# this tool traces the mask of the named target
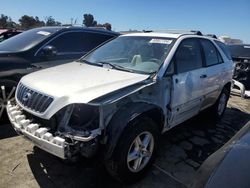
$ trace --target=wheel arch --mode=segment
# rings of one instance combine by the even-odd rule
[[[134,103],[129,103],[120,108],[113,116],[107,127],[107,136],[108,136],[105,148],[105,158],[109,158],[112,154],[125,128],[131,124],[131,122],[132,122],[139,118],[143,116],[146,116],[150,118],[154,121],[155,121],[160,131],[162,131],[164,126],[165,117],[162,109],[158,106],[153,104],[149,104],[144,102],[138,102]]]

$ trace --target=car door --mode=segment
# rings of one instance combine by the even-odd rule
[[[204,55],[204,59],[206,68],[206,77],[202,80],[204,85],[204,90],[206,94],[204,100],[202,104],[202,109],[204,109],[214,104],[216,101],[220,93],[221,87],[223,84],[224,76],[226,76],[225,73],[225,63],[223,63],[223,60],[219,52],[215,46],[210,40],[206,39],[199,39],[201,44]]]
[[[171,127],[180,123],[186,120],[195,115],[199,112],[203,98],[204,94],[203,83],[203,78],[206,74],[206,70],[203,66],[203,64],[200,45],[198,39],[194,38],[189,38],[183,40],[178,47],[174,56],[171,63],[175,63],[175,73],[172,77],[172,82],[171,101],[170,106],[171,110],[170,125]]]
[[[37,54],[38,59],[36,65],[40,66],[41,68],[45,68],[62,64],[74,61],[74,60],[78,59],[88,52],[102,43],[113,37],[113,36],[104,34],[86,31],[67,31],[57,36],[50,41],[41,49],[39,51]],[[44,56],[43,51],[43,49],[47,46],[53,47],[56,53],[50,56]]]

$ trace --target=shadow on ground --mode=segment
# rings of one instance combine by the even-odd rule
[[[169,188],[184,188],[185,186],[170,177],[166,174],[153,167],[151,169],[144,178],[132,185],[124,185],[119,182],[115,180],[107,173],[103,164],[98,158],[88,159],[83,159],[74,164],[66,164],[61,161],[55,157],[43,151],[36,147],[34,147],[34,153],[27,155],[29,165],[36,180],[40,187],[45,188],[50,188],[61,187],[68,188],[72,187],[76,188],[85,187],[90,188],[101,187],[116,188],[120,187],[149,188],[157,186],[159,188],[165,188],[167,184]]]
[[[17,136],[17,134],[14,130],[12,126],[9,124],[2,124],[4,123],[0,124],[0,140],[3,139],[12,137]]]
[[[207,112],[204,112],[198,116],[182,124],[171,130],[162,136],[159,153],[155,163],[144,179],[132,185],[123,185],[111,178],[106,171],[103,165],[98,158],[90,159],[84,159],[72,165],[67,165],[58,160],[58,159],[34,146],[34,152],[27,155],[29,165],[40,187],[44,188],[55,187],[139,187],[152,187],[157,186],[157,188],[164,187],[184,187],[183,184],[188,185],[192,182],[193,177],[196,171],[205,159],[223,145],[241,128],[250,120],[250,115],[235,108],[227,108],[226,112],[222,120],[218,121],[214,121]]]
[[[223,117],[220,121],[215,121],[207,111],[205,111],[199,115],[165,133],[162,138],[162,145],[156,161],[156,164],[176,178],[185,185],[189,185],[192,181],[194,175],[196,171],[205,160],[213,153],[225,144],[232,137],[250,120],[250,116],[249,114],[232,107],[227,109]]]

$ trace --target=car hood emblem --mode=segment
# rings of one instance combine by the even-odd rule
[[[26,92],[23,97],[24,98],[22,98],[24,102],[28,101],[31,97],[31,93],[27,92]]]

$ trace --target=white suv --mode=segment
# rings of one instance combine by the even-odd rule
[[[204,109],[210,108],[214,117],[220,118],[224,113],[229,96],[233,72],[233,63],[227,55],[224,44],[215,39],[191,32],[185,33],[146,32],[148,33],[134,33],[121,36],[99,47],[79,60],[68,64],[51,68],[30,74],[21,79],[16,92],[16,103],[8,102],[7,110],[10,121],[17,132],[29,138],[35,145],[48,152],[63,159],[72,159],[79,155],[91,157],[99,150],[109,172],[117,178],[123,181],[131,181],[143,174],[152,162],[159,142],[159,135],[197,114]]]

